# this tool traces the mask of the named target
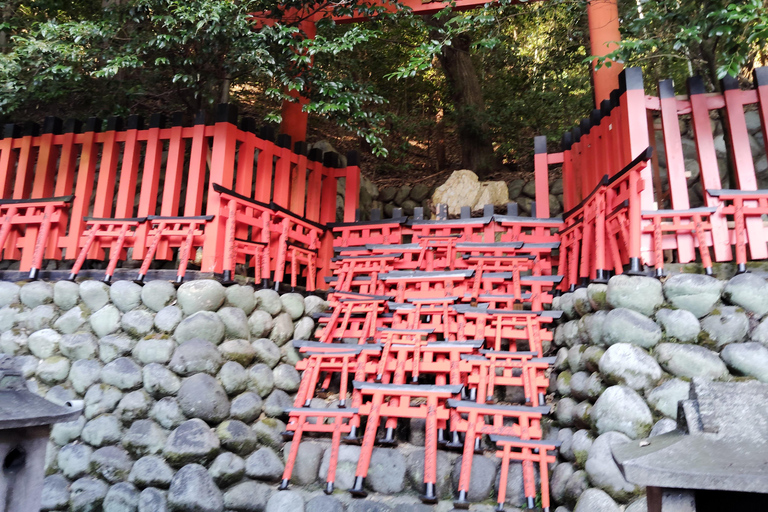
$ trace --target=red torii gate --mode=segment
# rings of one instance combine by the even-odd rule
[[[589,0],[587,9],[589,22],[590,44],[592,55],[603,56],[610,54],[615,49],[620,38],[617,0]],[[295,91],[290,94],[299,101],[283,101],[281,132],[291,136],[292,141],[304,141],[306,136],[308,113],[303,111],[303,107],[308,101]],[[420,0],[399,0],[399,5],[410,8],[415,15],[434,14],[449,6],[458,11],[473,9],[493,2],[495,0],[454,0],[453,2]],[[614,62],[611,67],[603,67],[597,70],[592,67],[595,104],[599,105],[602,100],[609,98],[610,92],[619,86],[618,77],[624,65]],[[316,33],[315,21],[327,14],[329,9],[317,4],[312,13],[299,23],[301,30],[310,38],[314,38]],[[369,21],[370,17],[361,13],[347,16],[332,16],[337,23],[351,23]],[[392,13],[396,8],[394,4],[385,0],[375,0],[381,2],[381,6]],[[513,0],[516,5],[540,0]]]

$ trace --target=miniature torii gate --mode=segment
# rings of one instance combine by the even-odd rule
[[[588,0],[588,13],[591,54],[597,56],[606,56],[616,49],[620,37],[617,0]],[[294,142],[306,140],[308,113],[303,111],[303,106],[308,102],[295,91],[291,96],[298,97],[298,101],[284,101],[282,108],[282,116],[281,133],[289,135]],[[415,15],[433,14],[450,5],[456,11],[467,10],[488,4],[490,0],[456,0],[452,2],[421,0],[399,0],[400,4],[411,9]],[[615,63],[610,67],[595,69],[592,63],[595,104],[599,105],[602,100],[609,98],[610,92],[618,87],[618,75],[624,67],[619,63]],[[314,38],[316,32],[315,21],[323,15],[322,6],[317,6],[314,14],[298,24],[308,37]],[[368,21],[370,17],[360,14],[355,14],[348,16],[334,16],[333,19],[338,23],[351,23]],[[381,6],[393,10],[394,6],[384,0],[376,0],[382,2]],[[514,0],[514,3],[528,3],[529,0]]]

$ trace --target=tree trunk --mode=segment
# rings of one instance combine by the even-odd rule
[[[457,124],[462,156],[462,167],[475,171],[481,179],[500,166],[495,156],[485,115],[485,106],[479,80],[470,55],[471,38],[466,33],[452,37],[451,45],[445,45],[439,58],[449,86]],[[429,24],[437,27],[444,26],[445,21],[430,17]]]

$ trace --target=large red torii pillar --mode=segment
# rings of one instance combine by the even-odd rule
[[[587,10],[589,23],[590,47],[592,55],[601,56],[608,55],[617,48],[617,44],[620,40],[618,7],[617,0],[589,0]],[[290,94],[299,101],[283,101],[281,132],[290,135],[293,141],[304,141],[306,137],[308,113],[303,111],[303,106],[309,102],[295,91]],[[602,100],[608,99],[612,90],[618,88],[618,76],[623,68],[622,64],[613,62],[610,68],[605,66],[595,70],[596,61],[591,65],[592,70],[595,104],[599,105]],[[439,1],[425,3],[421,0],[400,0],[400,4],[411,9],[415,15],[434,14],[452,3]],[[488,0],[457,0],[452,4],[454,10],[467,10],[488,4]],[[352,15],[343,17],[333,17],[337,23],[351,23],[368,21],[369,17],[362,15]],[[308,37],[313,38],[317,31],[313,20],[301,21],[300,27]],[[519,0],[515,3],[526,3],[539,0]],[[393,4],[385,4],[389,10],[394,10]]]

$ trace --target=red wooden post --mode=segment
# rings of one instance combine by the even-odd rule
[[[95,169],[98,156],[98,148],[96,144],[96,134],[101,128],[102,121],[97,118],[90,118],[86,123],[85,132],[74,140],[81,143],[80,159],[73,203],[70,211],[71,215],[69,234],[64,246],[68,258],[74,259],[78,253],[80,239],[85,227],[84,219],[88,213],[94,182]]]
[[[4,128],[3,138],[0,142],[0,185],[2,188],[2,198],[8,199],[12,197],[13,172],[15,168],[17,157],[16,151],[14,149],[14,139],[20,136],[20,126],[12,124],[7,124]]]
[[[139,131],[143,129],[143,119],[139,116],[130,116],[127,121],[123,158],[118,185],[117,199],[114,218],[129,218],[133,216],[134,203],[136,192],[136,186],[142,146],[138,141]]]
[[[280,148],[276,151],[277,157],[277,161],[275,167],[272,201],[279,206],[285,208],[289,207],[290,198],[292,161],[295,156],[291,150],[291,139],[289,135],[281,134],[278,136],[277,147]]]
[[[18,158],[13,193],[13,199],[28,199],[31,188],[36,154],[34,146],[34,138],[38,137],[39,127],[36,123],[30,123],[25,125],[23,135],[20,141]]]
[[[700,168],[700,179],[704,190],[718,190],[722,188],[718,166],[707,100],[706,90],[701,77],[693,77],[688,79],[687,84],[691,109],[692,123]],[[713,246],[716,261],[730,261],[732,257],[731,245],[728,232],[727,219],[719,213],[711,215]],[[707,207],[716,207],[720,204],[720,200],[705,193],[704,197]]]
[[[100,218],[111,217],[112,211],[114,189],[117,176],[117,165],[120,149],[117,143],[117,132],[123,130],[123,119],[119,117],[112,117],[108,119],[107,128],[104,134],[103,139],[102,152],[95,198],[93,210],[93,216]]]
[[[184,178],[184,163],[186,148],[185,140],[183,136],[183,116],[180,114],[174,114],[172,118],[172,126],[170,133],[164,183],[163,195],[160,207],[160,215],[165,216],[175,216],[180,215],[179,208],[181,196],[182,183]]]
[[[38,198],[51,197],[54,189],[56,164],[59,154],[59,147],[54,140],[54,136],[61,133],[62,125],[62,121],[55,117],[47,117],[44,123],[42,135],[39,138],[39,148],[36,172],[32,191],[31,198]]]
[[[256,122],[254,118],[246,117],[241,120],[240,129],[242,133],[243,139],[238,151],[238,166],[235,178],[235,191],[240,194],[249,198],[253,197],[253,189],[254,185],[253,180],[255,168],[255,163],[254,159],[257,142],[256,131]]]
[[[619,28],[619,17],[617,0],[589,0],[587,8],[589,27],[591,54],[597,56],[604,56],[609,54],[618,47],[617,43],[621,40]],[[604,66],[598,70],[593,70],[593,76],[595,104],[599,104],[603,100],[608,98],[611,91],[617,87],[618,83],[617,77],[624,65],[610,61],[611,67]]]
[[[305,212],[308,212],[306,205],[309,199],[307,192],[307,144],[304,142],[297,142],[294,148],[296,163],[292,166],[291,173],[291,189],[289,209],[298,215],[305,216]]]
[[[259,147],[255,186],[254,199],[268,204],[272,198],[271,194],[272,186],[275,152],[278,150],[273,142],[274,135],[272,129],[268,127],[264,127],[261,131],[259,137],[262,141]]]
[[[213,128],[206,128],[206,117],[203,111],[196,118],[192,136],[192,141],[186,195],[184,206],[184,216],[199,216],[202,212],[203,196],[205,188],[205,180],[207,161],[209,154],[209,142],[208,138]]]
[[[350,151],[347,156],[347,166],[345,170],[346,179],[345,184],[344,222],[355,222],[357,212],[359,205],[360,175],[360,171],[358,159],[358,155],[355,151]]]
[[[547,158],[547,140],[545,136],[538,136],[534,138],[534,160],[535,174],[536,218],[550,218],[549,199],[549,168]]]
[[[147,140],[137,216],[144,217],[156,214],[156,209],[162,158],[163,146],[160,136],[160,132],[165,123],[165,117],[160,114],[153,114],[150,119],[150,126],[147,132]],[[147,222],[138,226],[136,230],[133,254],[133,259],[145,259],[148,233],[151,228],[151,223]]]

